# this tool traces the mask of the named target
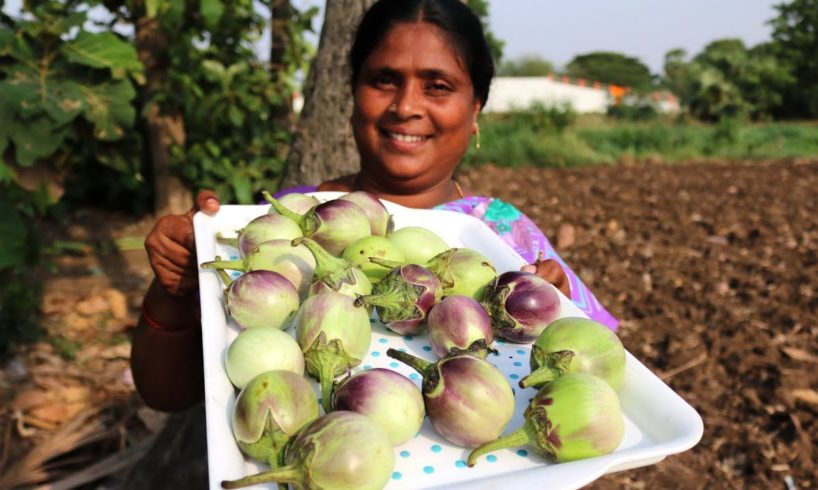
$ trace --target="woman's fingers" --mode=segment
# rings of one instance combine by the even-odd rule
[[[212,215],[218,212],[220,208],[220,202],[215,192],[211,190],[201,190],[195,198],[194,207],[185,215],[192,219],[196,212],[201,211],[206,214]]]
[[[563,269],[557,261],[553,259],[542,260],[538,259],[535,264],[528,264],[521,267],[521,271],[534,273],[552,284],[564,294],[570,298],[570,284],[568,278]]]

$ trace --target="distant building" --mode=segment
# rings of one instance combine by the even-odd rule
[[[483,110],[487,112],[507,112],[528,107],[536,103],[548,106],[570,105],[577,113],[605,113],[611,104],[628,103],[632,96],[629,88],[615,85],[570,78],[566,76],[550,75],[545,77],[496,77],[492,82],[489,98]],[[677,100],[670,92],[662,91],[647,95],[647,99],[660,113],[672,113],[679,112],[679,105]]]

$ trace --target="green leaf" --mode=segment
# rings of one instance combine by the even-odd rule
[[[97,33],[81,32],[74,41],[64,43],[60,48],[61,52],[72,62],[95,68],[109,68],[114,79],[122,79],[131,74],[138,82],[142,80],[143,67],[137,56],[135,48],[129,43],[121,39],[111,32],[101,32]]]
[[[10,71],[9,78],[0,82],[0,91],[7,95],[3,105],[3,109],[17,113],[23,118],[37,117],[44,112],[52,118],[56,126],[61,126],[73,120],[80,112],[84,105],[83,97],[79,83],[68,78],[51,73],[40,79],[38,73],[30,67],[23,65],[19,65]]]
[[[162,0],[145,0],[145,5],[147,16],[152,18],[157,16],[158,11],[161,3],[163,3]]]
[[[47,157],[54,153],[62,143],[67,133],[67,127],[56,128],[50,118],[43,116],[23,124],[16,124],[11,127],[11,139],[16,149],[16,163],[22,166],[30,166],[36,159]]]
[[[238,202],[244,204],[248,204],[252,202],[252,188],[249,179],[243,175],[237,175],[232,181],[232,186]]]
[[[135,109],[131,103],[136,94],[132,84],[127,80],[121,80],[116,82],[100,84],[92,87],[83,86],[82,91],[86,100],[84,115],[95,127],[95,137],[102,140],[115,140],[124,136],[125,130],[132,127],[136,114]]]
[[[210,29],[214,28],[218,23],[224,12],[225,8],[221,0],[201,0],[200,6],[200,10],[205,22],[206,26]]]
[[[0,234],[3,238],[0,242],[0,269],[4,269],[10,267],[24,265],[26,258],[28,231],[23,220],[11,202],[5,201],[0,203],[0,207],[4,210],[0,215]]]
[[[228,111],[228,117],[232,125],[237,127],[241,127],[244,123],[244,114],[234,105],[230,105]]]

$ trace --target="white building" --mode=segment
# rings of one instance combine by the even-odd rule
[[[570,105],[574,111],[581,113],[605,113],[610,105],[620,102],[629,92],[629,88],[561,76],[550,75],[546,77],[496,77],[492,83],[488,100],[483,110],[487,112],[507,112],[528,107],[535,103],[551,106]],[[665,92],[655,92],[648,97],[659,112],[670,113],[679,111],[679,103],[672,94]]]

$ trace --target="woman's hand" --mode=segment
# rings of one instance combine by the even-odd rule
[[[552,259],[543,260],[539,257],[534,264],[529,264],[522,267],[521,270],[527,272],[531,272],[541,277],[553,285],[558,289],[566,296],[570,299],[570,285],[567,276],[561,266],[556,260]]]
[[[163,217],[158,221],[146,239],[145,244],[150,264],[158,281],[166,292],[172,296],[181,297],[195,290],[198,285],[198,269],[195,250],[195,243],[193,231],[193,216],[198,210],[210,215],[217,213],[220,206],[219,199],[213,191],[205,190],[198,194],[193,208],[183,215],[171,215]]]

